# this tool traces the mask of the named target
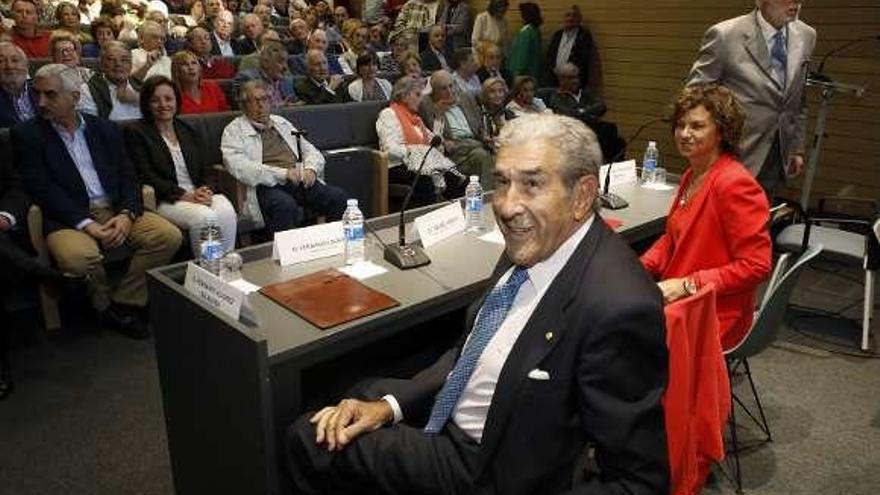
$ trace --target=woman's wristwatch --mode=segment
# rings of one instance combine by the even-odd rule
[[[686,293],[691,296],[696,294],[698,291],[698,287],[696,283],[693,279],[689,278],[683,278],[682,286]]]

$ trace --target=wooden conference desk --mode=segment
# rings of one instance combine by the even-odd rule
[[[285,492],[278,460],[284,446],[279,441],[285,425],[290,423],[311,400],[323,399],[363,378],[368,358],[390,360],[378,350],[414,344],[426,348],[462,331],[459,325],[427,324],[464,309],[482,291],[503,247],[461,233],[428,249],[432,264],[414,270],[400,271],[382,260],[382,247],[373,235],[367,234],[367,258],[389,269],[388,273],[367,279],[364,283],[397,299],[402,304],[395,308],[323,331],[257,293],[250,297],[257,323],[252,325],[233,320],[202,304],[184,289],[185,262],[149,272],[149,296],[175,490],[178,495],[205,494],[273,494]],[[615,191],[629,200],[630,208],[604,214],[623,221],[617,232],[633,243],[661,233],[674,191],[658,192],[631,186],[619,186]],[[270,259],[271,243],[240,250],[245,262],[242,272],[244,279],[261,286],[343,264],[342,257],[326,258],[301,265],[282,267]],[[397,215],[368,220],[370,227],[387,243],[396,238]],[[410,212],[408,221],[436,206]],[[434,334],[437,327],[450,328],[446,335]],[[403,349],[402,359],[419,349]]]

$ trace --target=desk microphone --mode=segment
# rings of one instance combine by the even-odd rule
[[[610,180],[613,163],[623,158],[626,151],[626,147],[636,139],[644,129],[653,124],[660,122],[669,122],[670,120],[667,116],[650,120],[639,127],[635,133],[626,141],[624,147],[610,159],[604,182],[602,192],[599,197],[603,207],[613,210],[623,209],[630,205],[625,199],[618,195],[610,192]]]
[[[427,159],[430,152],[441,144],[442,140],[439,136],[435,135],[431,140],[429,148],[424,154],[415,176],[401,206],[398,228],[399,239],[397,245],[386,245],[384,252],[384,259],[395,266],[403,270],[415,268],[429,264],[430,260],[421,247],[413,244],[407,244],[405,238],[405,212]]]

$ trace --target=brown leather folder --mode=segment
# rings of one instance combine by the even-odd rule
[[[383,293],[370,288],[359,281],[335,269],[326,269],[321,271],[287,281],[263,287],[259,291],[269,298],[320,328],[325,329],[399,305],[398,301]]]

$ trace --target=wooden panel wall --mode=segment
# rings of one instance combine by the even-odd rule
[[[680,88],[697,53],[703,32],[715,22],[750,11],[754,3],[750,0],[591,0],[579,3],[599,48],[604,73],[604,97],[610,109],[606,119],[618,123],[625,138],[631,135],[643,122],[669,113],[671,100]],[[827,131],[813,195],[857,195],[880,199],[880,40],[857,45],[835,57],[826,64],[826,72],[839,81],[869,86],[869,92],[861,99],[845,96],[834,100],[829,114]],[[829,50],[849,40],[880,34],[880,0],[809,0],[804,6],[801,18],[818,30],[818,42],[814,56],[815,64]],[[630,156],[641,155],[647,139],[658,140],[667,169],[681,171],[683,163],[675,150],[667,124],[657,124],[648,128],[630,148]],[[546,40],[560,25],[563,12],[573,0],[540,0],[545,20],[542,30]],[[819,98],[816,89],[810,89],[810,125],[808,131],[811,135]],[[508,15],[511,32],[515,32],[521,24],[515,1]],[[474,12],[483,11],[487,1],[478,0],[470,2]],[[797,198],[796,189],[788,193]]]

